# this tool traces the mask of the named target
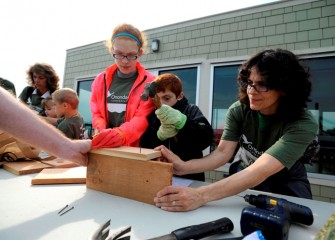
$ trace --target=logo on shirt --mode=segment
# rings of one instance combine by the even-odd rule
[[[263,151],[258,151],[257,148],[254,147],[252,142],[248,141],[247,137],[243,134],[241,137],[239,142],[240,146],[240,147],[234,158],[234,162],[237,161],[241,160],[243,162],[244,168],[247,167],[255,162],[257,158],[259,158],[263,153]]]
[[[128,95],[115,95],[115,94],[113,91],[112,93],[108,91],[107,99],[108,97],[109,101],[107,102],[114,103],[126,103],[128,99]]]

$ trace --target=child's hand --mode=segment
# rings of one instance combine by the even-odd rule
[[[112,148],[121,146],[124,142],[124,138],[122,133],[118,128],[115,128],[111,129],[105,129],[101,131],[96,135],[93,137],[92,142],[92,149],[107,148]]]
[[[162,124],[157,132],[157,137],[162,141],[163,141],[169,138],[173,137],[177,134],[179,130],[177,129],[172,125],[166,125]]]
[[[185,124],[187,119],[186,115],[183,114],[179,111],[167,105],[163,104],[160,108],[155,111],[155,115],[156,114],[158,119],[160,120],[162,125],[172,125],[176,128],[179,129],[183,128]]]

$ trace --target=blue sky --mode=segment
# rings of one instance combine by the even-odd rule
[[[51,64],[62,79],[64,72],[66,49],[84,45],[105,40],[110,36],[114,27],[119,24],[126,22],[132,24],[141,30],[145,30],[184,21],[220,13],[276,1],[277,0],[209,0],[205,2],[190,0],[170,0],[165,3],[161,1],[145,0],[140,1],[130,0],[125,1],[99,0],[91,1],[83,0],[52,1],[48,0],[0,0],[0,7],[1,11],[0,18],[1,41],[0,48],[0,77],[11,80],[15,85],[18,95],[26,85],[26,70],[36,62],[45,62]]]

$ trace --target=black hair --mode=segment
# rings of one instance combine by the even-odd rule
[[[247,94],[247,90],[243,82],[248,81],[252,68],[255,68],[262,77],[269,89],[281,91],[284,93],[280,100],[280,102],[277,114],[281,115],[284,119],[288,119],[292,120],[298,118],[307,106],[307,101],[310,101],[310,97],[312,86],[310,79],[309,69],[301,63],[297,56],[288,50],[278,49],[268,49],[258,53],[242,64],[239,70],[238,77],[239,92],[238,95],[240,102],[245,104],[250,105],[249,99]]]

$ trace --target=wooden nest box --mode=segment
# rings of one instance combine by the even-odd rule
[[[88,188],[132,199],[150,204],[154,204],[153,200],[156,195],[156,193],[165,187],[171,185],[172,183],[173,168],[171,163],[160,162],[154,160],[161,156],[161,152],[150,149],[123,146],[118,148],[108,148],[89,151],[89,159],[87,167],[86,186]]]

